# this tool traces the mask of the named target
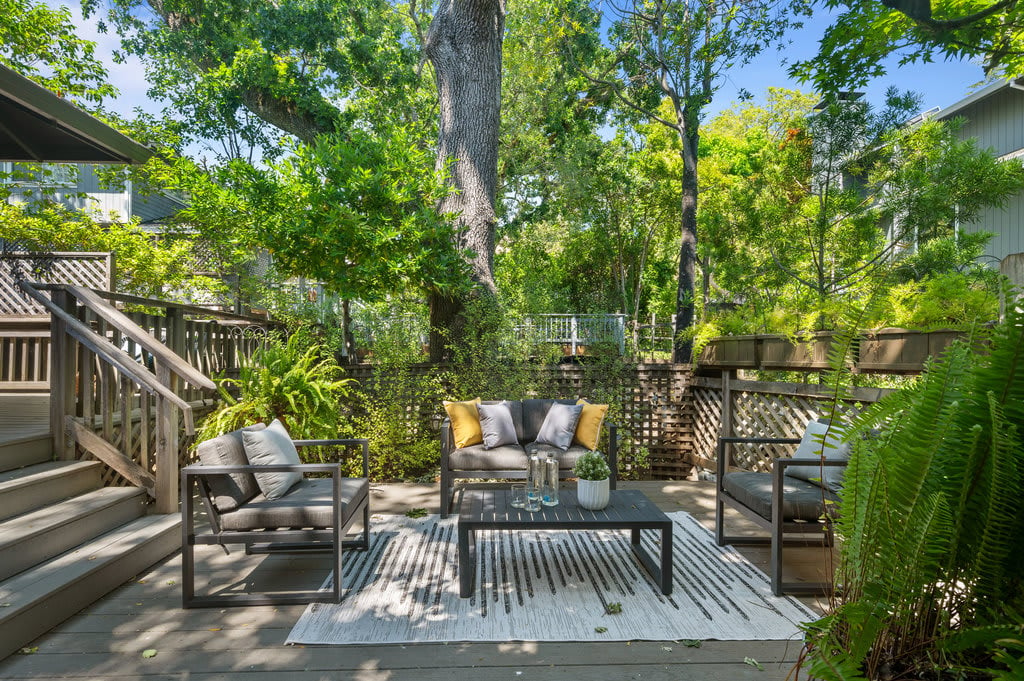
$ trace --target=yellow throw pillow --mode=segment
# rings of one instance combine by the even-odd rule
[[[480,402],[480,397],[470,401],[455,402],[449,401],[443,401],[444,407],[450,419],[455,445],[458,449],[483,442],[483,437],[479,417],[479,412],[477,406]]]
[[[590,450],[597,450],[602,423],[608,410],[608,405],[591,404],[580,398],[576,404],[584,405],[582,412],[578,420],[573,442]]]

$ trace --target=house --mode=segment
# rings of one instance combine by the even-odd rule
[[[1024,75],[996,81],[934,114],[940,120],[965,119],[959,134],[962,139],[975,138],[980,148],[992,148],[1000,159],[1024,158]],[[1024,191],[1008,200],[1005,206],[987,207],[975,221],[958,226],[967,232],[988,231],[995,234],[985,251],[985,260],[1012,278],[1018,286],[1024,286],[1021,276],[1024,271]]]

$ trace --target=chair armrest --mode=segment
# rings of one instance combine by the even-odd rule
[[[333,463],[315,463],[313,464],[277,464],[255,465],[225,465],[209,466],[198,464],[192,464],[181,469],[182,474],[192,477],[197,477],[245,472],[289,472],[332,473],[340,468],[339,464]]]
[[[790,466],[799,465],[839,467],[845,466],[850,462],[845,459],[825,459],[820,457],[808,458],[779,457],[773,460],[773,465],[783,469]]]
[[[618,445],[618,425],[613,422],[606,422],[608,443],[607,450],[607,463],[611,472],[611,479],[610,488],[615,490],[618,477],[617,455]]]
[[[803,438],[777,438],[755,437],[730,437],[719,437],[719,441],[725,443],[740,443],[763,444],[799,444]]]
[[[446,417],[441,421],[440,432],[440,438],[441,456],[444,461],[453,449],[452,430],[450,417]]]
[[[349,445],[360,445],[362,453],[362,463],[363,477],[369,477],[368,467],[369,449],[369,440],[364,438],[350,438],[348,439],[333,439],[311,440],[293,440],[293,444],[297,447],[316,446]]]

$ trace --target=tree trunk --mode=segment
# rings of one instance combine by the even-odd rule
[[[695,317],[695,275],[697,236],[697,201],[698,197],[697,158],[698,134],[694,132],[688,134],[685,130],[679,129],[683,167],[681,209],[681,236],[678,279],[675,336],[673,343],[673,361],[677,363],[691,363],[692,357],[693,339],[680,337],[681,333],[691,328]]]
[[[472,280],[482,295],[494,295],[493,260],[496,222],[495,205],[501,88],[502,42],[505,12],[504,0],[441,0],[426,38],[425,51],[434,68],[439,100],[439,130],[437,168],[448,168],[454,192],[441,202],[441,211],[455,213],[456,242],[460,250],[467,251]],[[448,343],[456,343],[465,325],[461,318],[466,298],[435,290],[430,297],[431,335],[431,361],[449,359]]]

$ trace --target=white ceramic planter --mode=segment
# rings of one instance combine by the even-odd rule
[[[594,481],[579,479],[577,485],[577,494],[579,505],[584,508],[590,510],[601,510],[606,507],[609,502],[610,490],[609,479],[608,478],[598,481]]]

